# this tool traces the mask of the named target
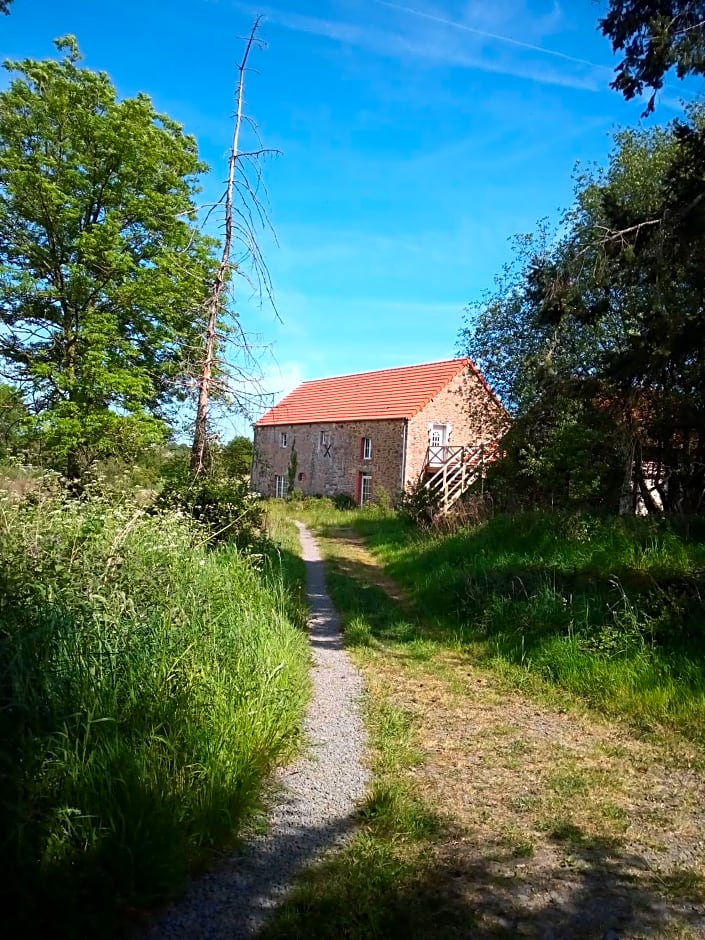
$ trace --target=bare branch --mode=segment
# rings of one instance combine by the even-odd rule
[[[224,205],[224,239],[221,257],[206,304],[206,324],[204,356],[199,377],[197,407],[190,467],[198,474],[205,469],[205,453],[208,436],[208,414],[212,391],[225,394],[226,382],[216,373],[219,365],[226,366],[217,358],[218,336],[217,323],[225,308],[223,295],[232,272],[248,277],[241,262],[250,261],[261,296],[265,294],[275,310],[271,281],[256,235],[257,227],[272,229],[267,213],[257,194],[261,183],[261,172],[257,162],[260,158],[277,151],[262,147],[251,151],[240,151],[240,139],[243,122],[251,123],[243,113],[245,77],[252,48],[262,44],[256,36],[262,17],[258,16],[254,22],[238,69],[239,75],[236,90],[236,105],[233,134],[228,163],[228,175],[225,194],[219,205]],[[236,317],[234,321],[241,346],[247,359],[251,352],[249,342]],[[239,241],[243,247],[242,255],[234,268],[231,260],[234,241]],[[255,166],[256,187],[252,186],[246,169]],[[248,383],[253,377],[247,375]]]

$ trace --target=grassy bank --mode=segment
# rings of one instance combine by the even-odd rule
[[[517,684],[567,689],[608,714],[623,715],[642,727],[667,726],[700,741],[705,739],[705,533],[702,522],[672,524],[662,519],[612,518],[545,512],[498,515],[483,524],[448,535],[421,532],[394,514],[370,511],[356,515],[336,512],[322,503],[306,510],[311,523],[326,532],[353,523],[389,575],[403,588],[422,624],[415,635],[444,646],[460,646],[474,661],[500,671]]]
[[[567,935],[588,939],[614,932],[685,940],[700,938],[705,884],[702,851],[702,749],[678,736],[634,734],[625,723],[601,716],[527,659],[500,652],[496,639],[464,618],[445,594],[455,568],[472,563],[462,545],[485,528],[450,537],[430,537],[408,528],[399,517],[370,508],[362,513],[336,512],[324,501],[305,501],[303,505],[274,504],[269,511],[285,528],[287,511],[318,529],[328,588],[340,614],[346,645],[364,675],[374,784],[359,812],[356,831],[346,846],[308,868],[267,928],[262,938],[323,937],[490,937]],[[697,540],[672,533],[690,559],[694,579],[699,569]],[[559,544],[574,541],[568,517],[554,518],[554,535]],[[454,545],[456,564],[435,568],[432,551],[449,550]],[[623,556],[636,558],[632,521],[626,521]],[[506,546],[524,522],[516,517],[502,524]],[[376,559],[367,549],[360,532],[376,547]],[[434,608],[424,603],[433,586]]]
[[[276,555],[246,557],[229,548],[209,551],[200,528],[173,514],[150,515],[130,505],[34,494],[30,500],[0,499],[0,679],[1,871],[3,918],[15,931],[107,936],[126,908],[152,904],[176,890],[190,867],[206,860],[211,850],[229,843],[257,806],[262,778],[295,748],[299,722],[307,692],[307,651],[304,634],[292,620],[297,611],[284,591]]]

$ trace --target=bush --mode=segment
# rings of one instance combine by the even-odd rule
[[[347,493],[337,493],[332,499],[333,507],[339,510],[346,510],[355,509],[357,506],[355,499]]]
[[[431,525],[438,514],[440,509],[440,495],[432,492],[424,484],[423,479],[419,479],[415,484],[411,485],[402,493],[400,501],[400,511],[403,516],[415,524],[423,527]]]
[[[260,543],[264,517],[261,501],[251,493],[248,480],[221,475],[214,471],[194,475],[184,464],[178,464],[170,470],[155,504],[160,510],[175,510],[190,516],[206,528],[213,542],[231,541],[241,546],[249,546]]]
[[[11,935],[110,935],[115,917],[124,906],[152,902],[179,887],[191,864],[217,845],[230,842],[257,802],[260,783],[275,762],[293,751],[307,688],[306,638],[284,616],[282,585],[271,574],[267,583],[255,563],[229,547],[206,552],[201,527],[168,511],[150,516],[133,504],[39,494],[29,501],[0,497],[0,842],[3,847],[0,876],[4,922]]]

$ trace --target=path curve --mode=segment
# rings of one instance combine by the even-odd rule
[[[309,629],[313,660],[313,692],[303,726],[308,744],[305,754],[292,765],[277,771],[269,816],[269,829],[265,835],[252,837],[241,850],[231,855],[222,866],[191,883],[181,901],[162,913],[140,936],[145,940],[242,940],[253,937],[285,895],[295,875],[308,862],[330,847],[342,844],[353,827],[355,810],[366,791],[370,775],[363,763],[366,747],[366,736],[359,708],[364,682],[343,648],[339,619],[326,590],[323,563],[316,541],[303,524],[297,522],[307,574],[307,592],[310,609]]]

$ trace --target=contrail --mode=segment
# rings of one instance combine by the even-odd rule
[[[612,67],[602,65],[558,51],[479,29],[457,21],[452,20],[433,14],[398,4],[389,0],[371,0],[376,4],[462,31],[547,55],[574,63],[612,72]]]

